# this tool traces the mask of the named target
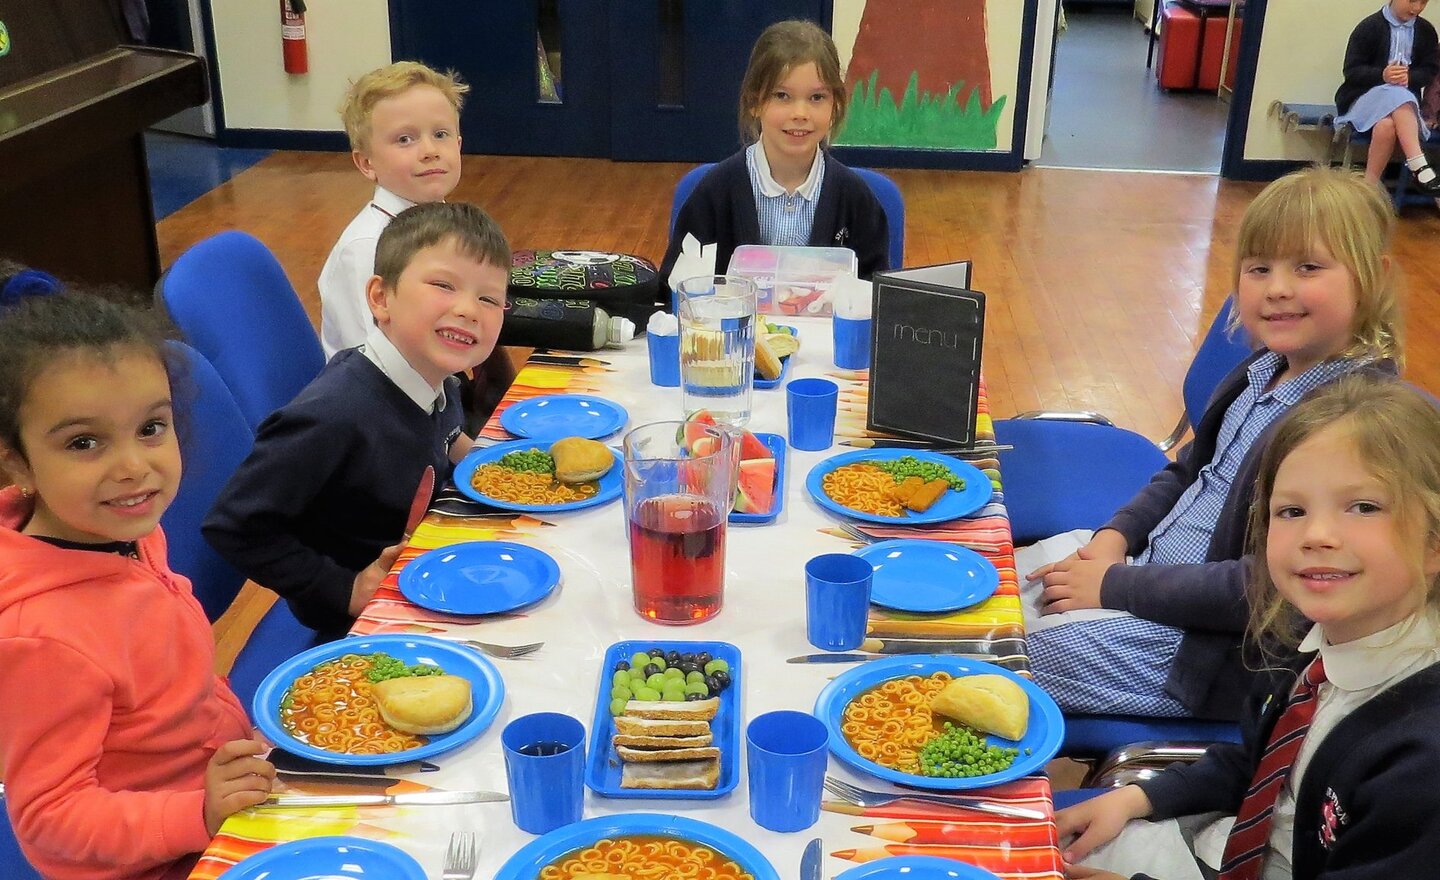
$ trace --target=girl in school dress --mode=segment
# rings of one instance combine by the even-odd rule
[[[1352,375],[1293,408],[1263,456],[1251,519],[1253,609],[1248,635],[1268,667],[1252,692],[1243,723],[1244,744],[1216,744],[1195,764],[1173,766],[1152,779],[1109,792],[1056,814],[1070,878],[1153,877],[1174,880],[1219,876],[1220,880],[1385,880],[1434,876],[1440,860],[1440,796],[1432,782],[1440,772],[1440,442],[1440,412],[1433,401],[1400,381]]]
[[[1420,111],[1421,91],[1430,86],[1440,68],[1440,44],[1435,27],[1419,16],[1429,0],[1392,0],[1384,7],[1361,21],[1350,36],[1344,61],[1344,80],[1336,94],[1337,124],[1348,123],[1358,131],[1371,133],[1365,173],[1367,179],[1378,183],[1397,146],[1422,189],[1432,195],[1440,195],[1440,178],[1429,166],[1421,145],[1431,135]]]
[[[809,21],[783,21],[766,28],[754,46],[742,84],[739,115],[741,131],[748,146],[708,171],[680,209],[661,269],[661,278],[669,279],[687,232],[703,244],[716,243],[716,271],[723,274],[736,247],[746,244],[851,248],[857,257],[860,278],[889,268],[888,227],[884,210],[865,182],[823,149],[832,133],[839,130],[845,118],[847,95],[834,42],[824,30]]]

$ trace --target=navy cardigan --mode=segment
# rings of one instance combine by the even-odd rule
[[[1389,60],[1390,25],[1380,10],[1359,21],[1349,39],[1343,65],[1344,79],[1335,96],[1338,113],[1345,114],[1358,98],[1371,88],[1383,83],[1383,71]],[[1416,18],[1409,74],[1409,88],[1419,101],[1423,89],[1429,86],[1437,75],[1437,61],[1440,57],[1440,44],[1435,27],[1423,18]]]
[[[716,272],[723,275],[737,246],[761,243],[758,214],[743,149],[712,168],[703,176],[679,211],[659,276],[667,284],[687,232],[693,234],[702,244],[716,243]],[[859,278],[869,279],[875,272],[890,269],[888,224],[883,208],[863,179],[827,152],[824,175],[808,245],[819,247],[848,247],[856,252]]]

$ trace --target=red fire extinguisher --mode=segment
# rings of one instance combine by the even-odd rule
[[[282,41],[284,70],[290,74],[308,74],[308,52],[304,14],[306,10],[304,0],[280,0],[282,24]]]

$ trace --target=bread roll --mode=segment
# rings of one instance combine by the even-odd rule
[[[449,675],[431,676],[409,676],[385,680],[374,684],[372,690],[378,711],[386,723],[397,730],[413,734],[430,735],[446,733],[459,727],[472,713],[471,682],[466,678]]]
[[[1018,740],[1023,737],[1028,725],[1029,698],[1024,690],[1009,678],[996,674],[982,674],[956,678],[949,682],[931,701],[932,712],[952,719],[980,731],[992,733],[1010,740]]]
[[[578,437],[567,437],[554,442],[550,449],[550,454],[554,460],[556,480],[568,484],[578,484],[597,480],[606,474],[615,464],[615,457],[607,446],[597,441]]]

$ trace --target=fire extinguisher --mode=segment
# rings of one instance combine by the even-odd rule
[[[282,24],[282,41],[284,70],[290,74],[308,74],[308,51],[304,13],[306,9],[304,0],[280,0]]]

